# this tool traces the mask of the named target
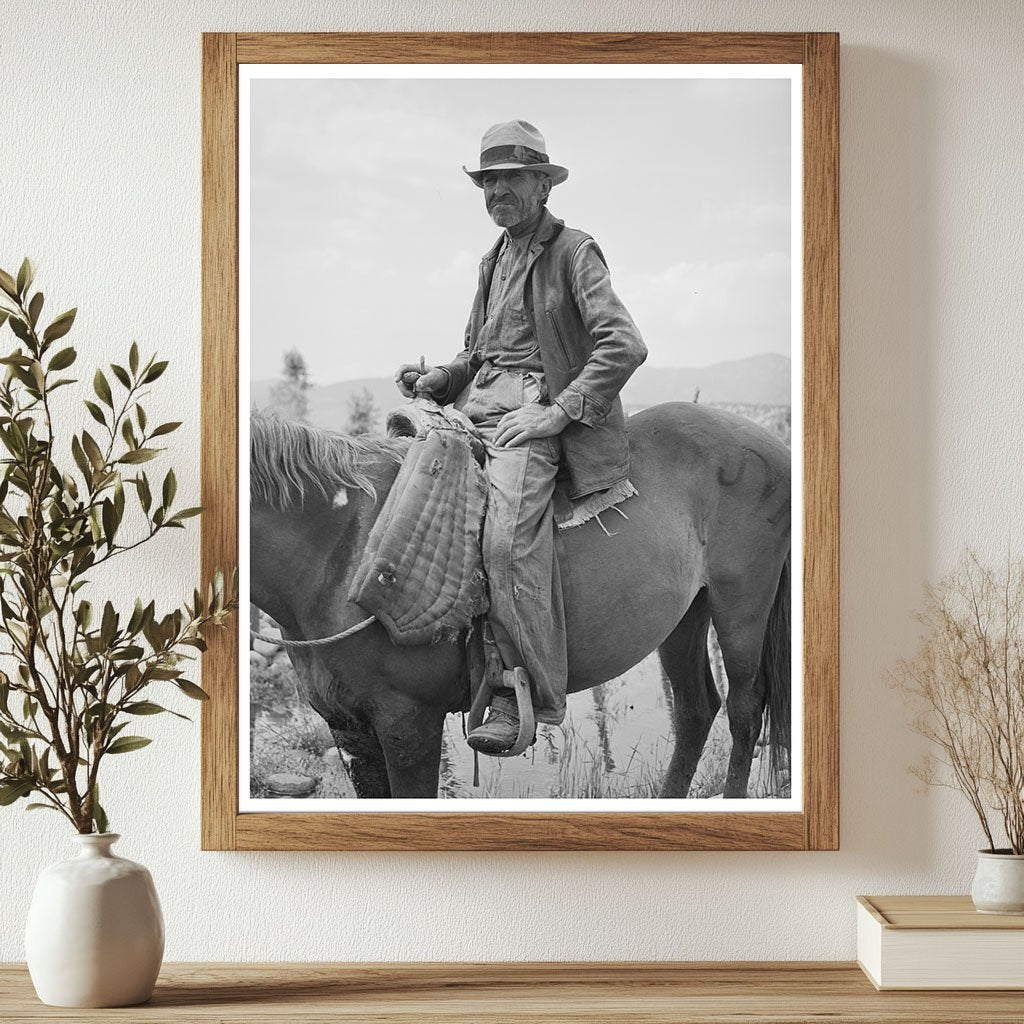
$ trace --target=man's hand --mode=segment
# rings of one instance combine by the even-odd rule
[[[522,445],[535,438],[543,438],[558,435],[571,421],[570,417],[556,404],[549,406],[537,404],[529,404],[506,414],[499,421],[494,438],[494,443],[500,447],[514,447]]]
[[[404,364],[396,371],[394,379],[397,386],[402,395],[407,398],[414,398],[420,394],[425,393],[431,396],[444,390],[448,382],[448,377],[444,370],[424,365],[420,364]]]

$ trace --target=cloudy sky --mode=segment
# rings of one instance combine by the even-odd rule
[[[569,167],[570,179],[553,191],[549,207],[556,217],[595,236],[610,263],[613,284],[650,347],[649,366],[696,366],[768,352],[790,354],[790,84],[789,80],[581,79],[260,79],[251,84],[251,379],[278,376],[284,350],[300,349],[316,383],[390,375],[401,361],[447,362],[460,348],[481,257],[499,233],[484,210],[482,194],[460,168],[478,165],[480,135],[493,122],[522,118],[541,128],[551,161]]]

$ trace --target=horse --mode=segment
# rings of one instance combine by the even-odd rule
[[[673,750],[659,796],[685,799],[713,721],[721,706],[708,655],[709,626],[714,624],[728,679],[726,709],[732,742],[723,796],[747,798],[752,757],[764,728],[772,767],[787,763],[790,740],[790,451],[780,438],[738,414],[696,403],[666,403],[629,416],[630,479],[638,493],[621,504],[610,530],[599,517],[557,533],[568,642],[568,692],[582,691],[619,676],[656,649],[672,690]],[[278,623],[286,641],[332,637],[367,618],[347,596],[370,530],[410,443],[408,438],[348,436],[253,411],[250,438],[250,600]],[[326,722],[345,761],[357,798],[437,798],[444,716],[469,708],[465,644],[453,642],[398,647],[376,621],[350,636],[322,646],[288,648],[306,700]]]

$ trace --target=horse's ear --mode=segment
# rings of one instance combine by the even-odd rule
[[[389,412],[386,418],[386,432],[389,437],[416,437],[419,430],[418,418],[404,408],[398,408]]]

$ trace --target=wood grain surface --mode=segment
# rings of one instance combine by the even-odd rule
[[[1024,915],[979,913],[975,908],[971,896],[860,896],[856,898],[883,927],[902,930],[945,930],[1024,931]]]
[[[238,564],[238,380],[237,69],[234,35],[216,34],[203,36],[202,53],[203,83],[202,106],[202,312],[201,503],[205,511],[201,519],[201,571],[205,587],[217,567],[232,568]],[[201,715],[202,848],[231,849],[235,846],[234,825],[238,804],[238,647],[233,628],[212,633],[203,660],[203,685],[211,696]]]
[[[804,500],[804,783],[808,849],[831,850],[839,847],[839,279],[839,42],[837,34],[808,34],[804,64]]]
[[[236,36],[239,63],[757,63],[801,63],[804,58],[807,35],[800,33],[315,33],[307,34],[241,33]]]
[[[240,814],[238,808],[238,648],[229,635],[217,638],[203,660],[203,681],[213,698],[202,710],[202,845],[205,850],[327,850],[831,850],[839,845],[838,676],[838,454],[838,35],[826,33],[613,34],[609,33],[447,34],[207,34],[203,40],[203,372],[202,427],[203,573],[237,561],[238,269],[237,120],[239,63],[481,63],[799,63],[803,65],[804,133],[804,632],[803,811],[799,813],[547,813],[543,814],[437,813]]]
[[[200,1024],[206,1022],[274,1022],[278,1024],[324,1024],[330,1022],[469,1024],[593,1024],[707,1024],[772,1022],[778,1024],[976,1024],[1018,1024],[1024,1017],[1024,994],[1005,992],[877,992],[854,963],[627,964],[623,963],[547,964],[171,964],[165,966],[150,1004],[119,1010],[63,1010],[38,1003],[24,965],[0,965],[0,1018],[7,1024],[50,1021]]]

